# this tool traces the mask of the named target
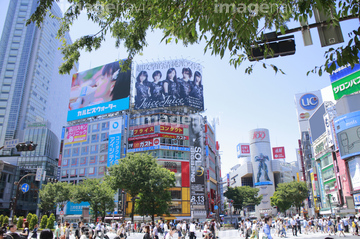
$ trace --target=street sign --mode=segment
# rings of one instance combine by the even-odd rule
[[[30,188],[28,184],[26,183],[24,183],[21,187],[22,192],[25,193],[30,190],[28,189]]]
[[[41,181],[43,174],[43,168],[37,168],[36,177],[35,176],[35,181]]]
[[[217,210],[218,208],[218,206],[216,204],[214,207],[214,210]]]
[[[15,148],[19,141],[18,139],[14,139],[12,140],[8,140],[4,142],[4,149],[6,149]]]
[[[60,215],[64,215],[64,211],[60,211]]]

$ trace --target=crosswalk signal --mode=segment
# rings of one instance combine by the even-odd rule
[[[20,143],[16,145],[16,148],[18,152],[27,151],[32,151],[36,150],[37,144],[34,144],[31,140],[30,142],[24,143]]]

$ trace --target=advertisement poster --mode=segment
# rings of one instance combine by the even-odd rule
[[[337,135],[340,153],[341,158],[343,159],[360,154],[360,111],[356,111],[345,115],[340,116],[334,119],[335,131]]]
[[[83,124],[81,125],[71,126],[66,128],[65,130],[64,143],[65,145],[70,144],[84,142],[88,141],[87,140],[88,124]]]
[[[310,92],[297,94],[295,96],[295,101],[297,112],[298,117],[298,121],[307,121],[322,103],[321,91],[314,91]]]
[[[334,96],[334,99],[337,100],[341,98],[342,96],[347,95],[360,91],[360,70],[339,80],[334,82],[331,84]]]
[[[121,143],[122,123],[122,117],[118,118],[117,118],[110,121],[109,137],[108,146],[108,154],[107,167],[109,167],[115,164],[118,164],[118,161],[121,157]]]
[[[137,65],[136,72],[135,95],[135,109],[147,109],[163,107],[188,106],[200,111],[204,110],[203,84],[202,67],[200,64],[183,59],[179,60],[171,60]]]
[[[129,109],[129,98],[130,92],[131,74],[130,70],[121,73],[120,65],[125,61],[117,61],[111,63],[74,74],[72,80],[67,121],[71,121],[95,116],[128,109]]]
[[[154,126],[149,126],[151,127],[147,127],[136,129],[133,130],[133,136],[136,136],[145,134],[149,134],[154,133]]]
[[[183,134],[184,129],[182,128],[184,127],[175,127],[160,125],[160,132],[171,133],[179,134]]]
[[[352,185],[352,191],[355,191],[360,190],[360,157],[356,157],[352,160],[348,161],[349,171],[350,176]]]
[[[285,151],[284,147],[274,147],[272,148],[273,154],[273,158],[276,159],[285,159]]]
[[[191,210],[195,216],[196,215],[196,211],[200,210],[201,211],[205,210],[205,179],[204,156],[204,133],[203,129],[204,125],[202,116],[198,115],[191,115],[191,122],[189,131],[190,135],[190,178],[191,186],[190,184],[191,206]]]
[[[243,157],[249,157],[250,155],[250,144],[243,144],[241,143],[237,145],[237,156],[238,158]]]

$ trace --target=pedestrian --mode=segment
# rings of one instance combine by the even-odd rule
[[[196,230],[195,221],[192,221],[190,224],[189,230],[190,234],[189,235],[190,239],[195,239],[195,234]]]
[[[344,230],[344,225],[342,221],[340,219],[339,217],[337,220],[337,229],[339,233],[339,238],[341,234],[345,237]]]
[[[45,229],[41,231],[40,235],[40,239],[53,239],[53,234],[51,230],[49,229]]]
[[[263,233],[267,236],[267,239],[272,239],[270,225],[271,227],[272,222],[272,218],[271,216],[267,216],[266,218],[265,216],[265,224],[262,229]]]
[[[167,232],[164,239],[172,239],[174,234],[177,232],[176,227],[171,227],[171,228],[168,232],[168,234]]]
[[[33,229],[31,238],[35,238],[36,239],[37,238],[38,224],[35,224],[34,229]]]
[[[65,233],[65,239],[70,239],[71,232],[70,227],[70,223],[66,222],[65,226],[66,224]]]
[[[29,235],[29,224],[26,220],[24,223],[23,221],[23,230],[20,234],[20,237],[23,239],[27,239]]]
[[[55,230],[55,234],[54,232],[55,236],[55,239],[60,239],[61,235],[61,221],[58,221],[57,226]]]
[[[82,226],[82,221],[80,221],[78,222],[78,226],[75,230],[75,234],[74,232],[75,239],[80,239],[81,235],[80,231]]]
[[[295,217],[293,218],[291,218],[290,222],[292,230],[292,232],[293,236],[297,236],[297,229]]]
[[[9,226],[9,230],[8,234],[13,238],[11,239],[21,239],[19,234],[17,232],[16,234],[17,226],[14,224],[10,224]]]
[[[251,223],[249,219],[250,218],[247,218],[245,224],[246,233],[245,236],[246,239],[250,237],[252,232],[251,231]]]
[[[145,233],[143,237],[143,239],[151,239],[150,234],[150,228],[148,225],[144,227],[145,231],[144,230]]]
[[[296,219],[297,233],[298,231],[301,235],[301,220],[300,222],[299,215]]]

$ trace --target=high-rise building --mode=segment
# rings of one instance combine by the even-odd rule
[[[62,62],[62,55],[59,49],[62,43],[55,37],[60,25],[58,18],[62,17],[61,10],[55,2],[50,10],[53,17],[46,15],[40,28],[33,23],[26,26],[26,22],[38,6],[38,0],[12,0],[10,2],[1,38],[0,49],[0,147],[7,140],[17,139],[21,142],[26,141],[32,141],[39,145],[34,152],[23,152],[17,160],[17,171],[15,175],[15,182],[28,173],[34,173],[40,167],[46,170],[46,175],[52,177],[56,176],[57,164],[57,159],[62,128],[66,123],[66,115],[68,104],[68,97],[70,93],[71,76],[58,74],[58,68]],[[22,183],[26,181],[31,182],[29,193],[18,198],[16,208],[17,215],[24,215],[29,212],[34,213],[39,202],[38,195],[42,182],[36,182],[33,176],[28,176]],[[10,156],[19,153],[14,149],[2,149],[1,154]],[[67,43],[71,43],[70,35],[66,33],[65,38]],[[16,187],[12,190],[12,198],[16,195]],[[73,70],[77,72],[77,64]]]
[[[49,129],[54,132],[59,139],[62,127],[66,122],[66,115],[68,98],[71,79],[68,75],[59,75],[58,68],[62,61],[62,56],[59,49],[61,42],[55,38],[60,24],[56,18],[52,18],[47,14],[40,29],[33,24],[26,26],[26,21],[36,9],[38,1],[34,0],[14,0],[9,2],[9,7],[6,18],[0,44],[0,82],[1,86],[0,99],[0,144],[3,145],[5,140],[17,139],[23,140],[24,130],[27,124],[35,122],[49,122]],[[58,5],[54,3],[50,13],[57,17],[62,17],[61,11]],[[12,150],[3,150],[2,154],[10,155]],[[72,43],[70,37],[67,33],[65,37],[68,43]]]

